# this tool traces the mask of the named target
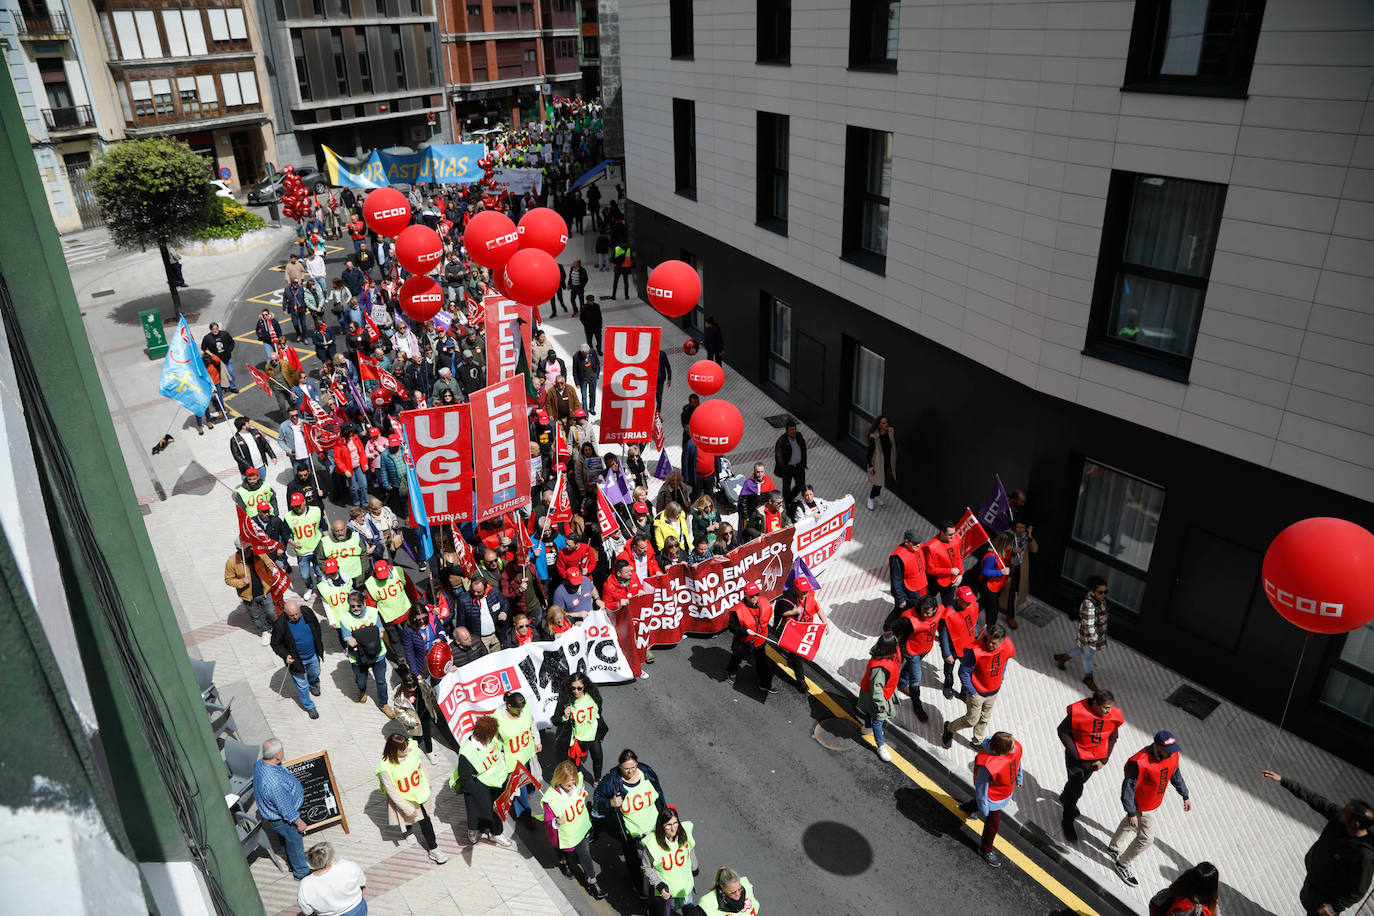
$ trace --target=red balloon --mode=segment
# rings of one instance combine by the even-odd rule
[[[521,304],[540,306],[556,295],[561,279],[558,264],[548,252],[537,248],[522,248],[509,258],[502,270],[502,281],[507,294]]]
[[[494,270],[503,266],[519,248],[519,237],[515,223],[509,217],[493,210],[485,210],[478,213],[472,218],[463,234],[463,242],[469,256],[480,265]]]
[[[687,384],[690,390],[703,397],[708,397],[717,393],[723,386],[725,379],[723,368],[717,363],[708,359],[702,359],[693,364],[687,371]]]
[[[689,434],[700,450],[715,454],[726,454],[739,445],[744,433],[744,419],[738,408],[730,402],[718,398],[702,402],[692,414],[689,426]]]
[[[683,344],[683,352],[687,355],[694,355],[699,351],[700,347],[698,341],[693,338],[688,338]]]
[[[1374,571],[1374,534],[1354,523],[1333,517],[1314,517],[1294,523],[1280,532],[1266,551],[1262,568],[1263,586],[1271,605],[1288,621],[1312,633],[1339,634],[1359,629],[1374,618],[1374,597],[1367,586]]]
[[[440,639],[430,649],[426,659],[427,666],[432,677],[441,679],[445,673],[445,668],[452,658],[451,650],[446,640]]]
[[[651,305],[662,314],[672,319],[688,314],[696,305],[701,295],[701,281],[695,270],[688,264],[679,260],[669,260],[660,264],[650,272],[646,287],[646,295]]]
[[[503,280],[503,272],[500,270],[493,270],[491,274],[489,285],[506,298],[510,298],[510,295],[505,286]]]
[[[538,207],[527,210],[518,223],[521,249],[540,249],[555,257],[562,253],[568,243],[568,230],[565,220],[556,211],[546,207]]]
[[[399,294],[400,304],[406,315],[417,322],[423,323],[436,315],[443,304],[444,294],[439,284],[432,276],[416,275],[406,280],[402,285]]]
[[[390,390],[379,388],[372,393],[371,400],[375,406],[384,408],[390,404],[392,397]]]
[[[439,267],[443,257],[443,243],[438,234],[427,226],[417,224],[406,227],[399,235],[396,240],[395,250],[396,258],[400,265],[412,274],[420,275],[427,274]]]
[[[404,195],[392,188],[379,188],[370,192],[363,203],[363,213],[366,224],[379,235],[395,238],[409,225],[411,213],[409,203]]]

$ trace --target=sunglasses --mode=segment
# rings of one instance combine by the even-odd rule
[[[581,686],[573,686],[569,689],[574,692],[585,692],[585,688]]]
[[[1109,593],[1107,589],[1098,589],[1093,593],[1099,596],[1105,596]]]
[[[522,631],[530,629],[529,625],[516,625],[515,628],[517,630]]]

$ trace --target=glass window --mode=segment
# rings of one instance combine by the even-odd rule
[[[144,10],[134,12],[143,58],[158,58],[163,56],[163,51],[157,28],[157,17],[155,12]]]
[[[255,72],[250,70],[238,73],[238,81],[244,105],[256,105],[260,102],[258,91]]]
[[[200,56],[207,53],[207,47],[200,10],[182,10],[182,17],[190,54],[194,56]]]
[[[168,116],[174,114],[175,110],[173,104],[171,83],[170,79],[156,79],[151,81],[151,88],[155,113],[159,116]]]
[[[1165,496],[1164,489],[1112,468],[1087,459],[1084,465],[1069,544],[1066,548],[1063,572],[1065,578],[1082,586],[1090,575],[1099,575],[1108,582],[1112,602],[1138,612],[1141,603]]]
[[[132,11],[114,11],[112,15],[114,28],[118,39],[120,59],[125,60],[141,59],[143,55],[139,41],[137,28]]]
[[[149,82],[144,80],[138,80],[127,83],[133,103],[134,113],[136,118],[152,117],[154,113],[151,88]]]
[[[792,350],[792,308],[784,302],[766,294],[769,307],[769,340],[768,379],[775,385],[784,391],[790,391],[790,381]]]
[[[1247,91],[1263,14],[1264,0],[1138,0],[1136,7],[1126,69],[1125,88],[1129,90],[1234,96],[1243,96]]]
[[[675,98],[673,102],[673,118],[675,177],[675,192],[695,199],[697,179],[696,146],[695,141],[695,101]]]
[[[693,0],[669,0],[670,38],[670,56],[675,59],[692,59],[694,55],[694,39]]]
[[[218,110],[218,104],[214,76],[206,74],[195,76],[197,93],[202,112],[210,113]]]
[[[393,26],[388,29],[388,39],[393,72],[397,82],[397,88],[404,89],[408,88],[408,82],[401,38],[401,27]]]
[[[1321,697],[1322,703],[1349,715],[1369,726],[1374,726],[1374,623],[1368,623],[1363,628],[1347,633],[1341,655],[1326,680]]]
[[[231,40],[247,40],[247,35],[245,17],[241,8],[235,7],[230,7],[226,11],[229,36]]]
[[[757,0],[757,59],[758,63],[787,64],[790,60],[791,0]]]
[[[175,57],[186,57],[189,51],[180,10],[162,10],[161,14],[163,22],[164,31],[167,37],[169,55]]]
[[[882,412],[884,390],[885,358],[854,341],[848,341],[852,364],[849,422],[849,436],[857,442],[864,443],[870,426]]]
[[[241,106],[243,102],[237,73],[220,73],[221,87],[223,92],[225,107],[229,108]]]
[[[180,106],[182,113],[188,115],[197,115],[201,109],[197,95],[195,77],[178,77],[177,84]]]
[[[336,95],[345,96],[349,94],[347,70],[341,29],[330,29],[329,34],[336,86]]]
[[[896,67],[899,38],[900,0],[852,0],[850,36],[850,67],[856,69],[871,69],[895,71]]]
[[[305,54],[302,37],[300,32],[292,30],[291,37],[296,75],[297,79],[299,96],[302,101],[308,101],[313,99],[309,80],[308,66]]]
[[[362,93],[373,93],[373,86],[366,32],[364,28],[359,27],[354,29],[354,38]]]
[[[789,170],[789,142],[790,120],[788,116],[759,111],[757,119],[758,135],[757,143],[758,169],[757,191],[758,195],[757,222],[762,226],[785,234],[788,215]]]
[[[847,132],[844,222],[843,226],[842,253],[859,265],[878,272],[884,272],[888,232],[892,169],[893,139],[889,132],[850,127]]]

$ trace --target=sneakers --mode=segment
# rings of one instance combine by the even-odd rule
[[[367,702],[367,693],[365,688],[361,690],[360,689],[357,701],[358,703],[363,704]]]
[[[428,856],[430,860],[439,865],[445,864],[448,860],[447,855],[441,850],[437,848],[428,851]]]
[[[310,719],[315,720],[319,718],[319,713],[317,708],[311,707],[307,712]]]
[[[261,635],[260,639],[261,645],[265,646],[269,646],[271,641],[271,631],[264,631]]]
[[[877,755],[879,759],[885,762],[892,762],[892,755],[888,748],[884,744],[877,747]]]
[[[309,689],[310,694],[317,697],[321,696],[321,690],[319,686],[310,686]]]
[[[592,899],[600,900],[605,899],[606,894],[596,881],[590,881],[587,886],[588,893],[594,898]]]
[[[407,831],[404,836],[405,841],[407,845],[414,846],[418,845],[418,840],[412,831]]]
[[[984,860],[991,868],[1000,868],[1002,864],[1002,860],[999,854],[994,849],[981,854]]]
[[[1067,661],[1069,660],[1070,656],[1062,653],[1056,653],[1054,656],[1054,661],[1059,670],[1065,670]]]
[[[565,858],[559,858],[558,865],[559,871],[566,877],[572,877],[573,875],[570,865]]]
[[[1135,887],[1139,887],[1139,881],[1128,865],[1123,864],[1118,861],[1115,864],[1115,869],[1118,875],[1128,886]]]
[[[875,508],[875,502],[873,498],[868,498],[866,505],[868,510],[871,511]]]
[[[314,601],[315,595],[313,589],[309,589],[302,595],[302,600],[307,603]]]
[[[381,711],[390,719],[394,719],[396,716],[395,710],[388,704],[381,707]]]
[[[651,664],[655,662],[656,658],[653,652],[650,650],[645,653],[644,663]]]
[[[513,848],[514,844],[511,840],[501,835],[495,835],[487,834],[486,839],[497,846],[508,849]]]
[[[475,845],[479,838],[479,831],[470,829],[467,832],[468,845]]]
[[[897,691],[908,697],[913,696],[911,691],[910,686],[898,684]]]
[[[955,694],[951,686],[947,686],[942,689],[942,693],[945,699],[949,700],[954,698]]]
[[[1107,850],[1114,864],[1119,864],[1120,851],[1109,846]]]
[[[873,498],[873,501],[879,506],[885,506],[885,502],[881,495],[880,495]]]
[[[942,732],[941,741],[943,748],[948,749],[952,749],[953,740],[953,736],[946,725]]]

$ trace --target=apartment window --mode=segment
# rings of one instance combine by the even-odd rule
[[[422,27],[423,42],[425,47],[426,65],[429,85],[439,85],[442,81],[440,76],[438,60],[433,39],[433,27],[427,24]]]
[[[170,57],[186,57],[189,53],[183,22],[180,10],[162,10],[161,14],[164,34],[166,35]]]
[[[246,20],[242,9],[238,7],[231,7],[225,10],[230,40],[247,40]]]
[[[693,0],[669,0],[670,34],[670,56],[675,59],[692,59],[694,55],[694,41]]]
[[[787,230],[788,209],[789,119],[787,115],[757,112],[757,222],[762,227],[785,235]]]
[[[555,58],[572,58],[576,56],[576,43],[574,38],[559,38],[554,40],[554,50]]]
[[[1123,88],[1127,90],[1237,97],[1246,96],[1264,11],[1264,0],[1137,0]]]
[[[336,7],[339,16],[344,19],[351,18],[350,0],[337,0]]]
[[[349,93],[346,60],[341,29],[329,29],[329,36],[336,87],[335,95],[346,97]]]
[[[1321,696],[1322,703],[1350,716],[1369,726],[1374,726],[1374,622],[1346,635],[1344,646],[1327,677]]]
[[[532,49],[526,49],[523,53],[523,60],[527,63],[532,63],[537,61],[537,50],[530,48]]]
[[[129,93],[132,99],[134,116],[139,119],[153,116],[154,112],[153,108],[152,95],[149,82],[145,80],[137,80],[128,82]]]
[[[168,116],[173,115],[175,111],[173,103],[172,90],[170,79],[156,79],[151,81],[154,111],[157,116]]]
[[[900,13],[900,0],[851,0],[850,49],[849,68],[891,71],[896,71]]]
[[[1062,576],[1080,586],[1085,586],[1088,578],[1095,575],[1107,580],[1110,602],[1138,613],[1143,600],[1145,585],[1165,496],[1164,489],[1141,479],[1089,459],[1084,464],[1069,542],[1065,549]]]
[[[848,127],[846,147],[845,199],[842,236],[843,256],[862,267],[880,273],[885,271],[892,173],[892,133],[855,127]]]
[[[696,199],[697,176],[696,143],[695,138],[695,102],[691,100],[672,99],[675,172],[675,190],[678,194]]]
[[[589,60],[599,59],[599,36],[583,36],[583,56]]]
[[[466,8],[467,14],[470,20],[475,18],[479,21],[476,23],[469,23],[472,25],[479,25],[482,15],[482,8],[481,4],[468,4]]]
[[[851,366],[848,427],[848,434],[852,440],[866,445],[868,431],[882,413],[884,390],[885,360],[875,352],[846,337],[845,341]]]
[[[187,41],[189,55],[194,56],[201,56],[207,53],[207,44],[200,10],[181,10],[181,16]]]
[[[757,0],[757,63],[788,64],[790,59],[791,0]]]
[[[527,16],[533,16],[533,6],[532,2],[519,2],[519,14]]]
[[[406,71],[401,39],[401,27],[393,26],[388,29],[388,37],[390,54],[392,61],[392,69],[397,82],[397,88],[408,89],[408,81]]]
[[[356,50],[361,89],[365,95],[374,91],[367,40],[367,34],[365,29],[357,26],[354,30],[354,42]]]
[[[309,80],[308,66],[303,45],[303,40],[300,32],[292,31],[291,38],[299,96],[302,101],[308,101],[313,99]]]
[[[211,8],[206,10],[206,14],[210,27],[211,41],[216,42],[228,42],[230,38],[227,16],[223,9]]]
[[[312,11],[315,18],[322,19],[326,17],[326,5],[325,0],[313,0],[312,5]]]
[[[219,108],[217,97],[215,79],[212,74],[202,74],[195,77],[197,94],[201,112],[207,115],[217,113]]]
[[[180,107],[183,115],[198,116],[201,108],[196,87],[195,77],[179,77],[177,81]]]
[[[1225,199],[1225,185],[1115,171],[1110,181],[1086,353],[1171,378],[1185,380],[1196,340]]]
[[[768,330],[768,380],[784,392],[790,391],[790,382],[792,358],[792,308],[781,300],[764,293]]]

